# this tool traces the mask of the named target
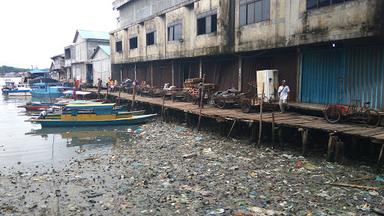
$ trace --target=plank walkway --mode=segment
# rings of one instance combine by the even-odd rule
[[[327,132],[332,132],[366,138],[374,140],[377,142],[384,142],[384,127],[372,127],[364,125],[343,123],[341,124],[329,124],[324,118],[293,113],[285,113],[275,112],[275,124],[284,126],[308,129],[319,130]],[[228,109],[221,109],[208,105],[202,109],[202,116],[218,119],[235,120],[249,122],[258,122],[260,118],[259,113],[244,113],[239,109],[234,108]],[[164,107],[167,108],[175,109],[194,114],[199,115],[200,111],[197,105],[186,102],[173,102],[170,100],[165,100]],[[136,96],[136,101],[149,104],[161,106],[163,103],[162,98],[156,98]],[[272,123],[272,112],[264,112],[262,120],[263,122]],[[121,93],[121,99],[132,100],[132,95],[125,93]],[[118,93],[109,93],[114,96],[118,97]]]

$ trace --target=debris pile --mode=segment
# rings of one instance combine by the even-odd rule
[[[64,215],[238,215],[369,215],[383,208],[384,202],[382,189],[384,176],[375,174],[368,166],[345,166],[303,157],[291,152],[282,152],[265,147],[254,147],[238,140],[231,140],[206,133],[193,131],[183,126],[156,122],[135,129],[126,131],[127,137],[126,142],[116,145],[108,152],[90,153],[86,150],[79,150],[75,158],[69,161],[63,169],[56,170],[48,166],[48,171],[32,170],[10,174],[1,174],[0,179],[0,215],[53,215],[59,213]]]

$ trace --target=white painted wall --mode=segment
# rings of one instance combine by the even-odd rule
[[[98,50],[98,51],[93,59],[92,63],[93,65],[93,85],[96,86],[97,86],[98,78],[101,78],[103,85],[107,81],[108,77],[111,77],[111,65],[110,56],[109,56],[104,52],[102,50]]]

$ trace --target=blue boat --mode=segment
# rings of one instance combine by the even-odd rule
[[[71,89],[73,88],[61,86],[60,84],[56,83],[35,83],[32,85],[32,89],[31,91],[32,97],[43,98],[58,98],[64,96],[64,92],[69,89]]]

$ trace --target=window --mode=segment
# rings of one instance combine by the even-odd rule
[[[240,16],[239,18],[240,22],[240,26],[242,26],[267,20],[270,18],[270,0],[240,0],[240,12],[239,10]]]
[[[133,37],[129,39],[129,43],[130,49],[134,49],[138,48],[138,38],[137,37]]]
[[[216,32],[217,30],[217,14],[213,14],[213,15],[204,16],[197,19],[197,35],[207,34],[209,33]]]
[[[307,0],[307,10],[328,6],[334,4],[342,3],[344,2],[351,1],[349,0]]]
[[[146,44],[147,46],[155,44],[155,31],[151,32],[150,32],[146,34]]]
[[[117,41],[115,44],[115,48],[116,52],[122,52],[122,41]]]
[[[168,41],[170,41],[181,40],[182,38],[182,24],[180,23],[176,23],[178,24],[174,24],[168,27]]]
[[[65,59],[70,59],[71,57],[71,52],[70,48],[66,48],[68,49],[65,49]]]

